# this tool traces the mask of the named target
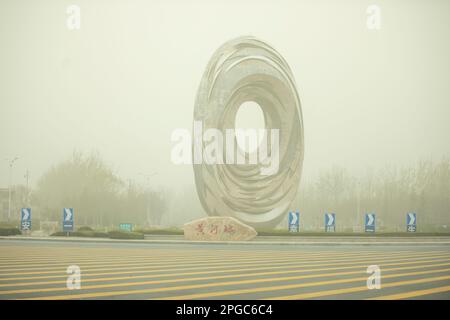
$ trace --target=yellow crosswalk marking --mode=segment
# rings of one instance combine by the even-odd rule
[[[74,245],[53,246],[45,244],[4,246],[0,242],[0,297],[8,299],[80,299],[118,297],[131,295],[153,297],[159,299],[195,299],[231,296],[239,298],[246,294],[266,293],[265,297],[277,299],[300,299],[323,298],[366,291],[366,267],[374,263],[382,268],[382,288],[402,287],[400,293],[388,294],[378,290],[371,290],[371,299],[405,299],[450,291],[450,285],[446,285],[450,277],[450,250],[413,250],[406,247],[401,250],[380,250],[374,246],[362,250],[346,249],[337,251],[299,247],[291,247],[287,250],[276,250],[270,247],[232,249],[223,247],[154,247],[98,246],[93,247]],[[76,264],[82,268],[82,290],[71,291],[66,288],[66,267],[71,264]],[[426,289],[408,290],[412,284],[426,284]],[[384,279],[396,279],[400,281],[388,282]],[[305,287],[306,293],[295,290]],[[289,292],[282,295],[283,290],[294,290]]]
[[[286,266],[265,266],[267,267],[247,268],[242,268],[207,271],[186,272],[178,273],[169,273],[135,276],[111,277],[103,278],[83,279],[83,283],[90,282],[96,282],[107,281],[158,278],[177,277],[191,275],[199,275],[219,273],[228,273],[250,271],[265,270],[286,269]],[[266,272],[257,274],[259,275],[287,274],[292,273],[317,272],[323,271],[340,270],[363,268],[367,268],[367,263],[354,265],[354,263],[326,263],[316,265],[316,268],[304,269],[287,270]],[[408,265],[415,264],[412,266],[406,267],[403,269],[412,269],[426,266],[429,267],[434,267],[450,265],[450,263],[436,263],[443,261],[450,261],[450,259],[415,260],[409,260],[406,262],[391,262],[397,260],[387,259],[378,261],[380,262],[382,267],[396,265]],[[0,288],[5,287],[58,284],[66,284],[65,280],[56,281],[38,282],[8,283],[0,284]],[[228,278],[247,276],[253,276],[256,274],[248,274],[227,275]],[[317,268],[323,266],[332,266],[334,267],[321,268]],[[423,265],[423,263],[428,263],[430,262],[434,262],[433,264]],[[0,290],[0,295],[5,294],[4,291]],[[168,270],[160,269],[159,272],[163,272]],[[186,270],[183,268],[179,268],[176,270]],[[382,263],[385,261],[390,261],[390,263]],[[292,269],[294,266],[287,266]],[[352,264],[349,266],[345,265]]]
[[[238,260],[231,262],[202,264],[200,267],[196,262],[191,266],[185,263],[181,268],[178,264],[175,268],[171,268],[168,266],[158,266],[158,268],[154,268],[150,266],[126,267],[118,269],[125,271],[91,273],[85,271],[96,270],[99,268],[93,269],[83,269],[83,277],[85,277],[124,274],[137,273],[148,273],[169,271],[192,270],[213,270],[222,269],[226,271],[228,266],[244,268],[248,266],[261,265],[261,262],[243,262],[237,265]],[[264,261],[264,265],[269,266],[274,269],[288,266],[297,267],[319,267],[332,265],[339,266],[352,265],[358,262],[363,262],[367,263],[367,257],[363,255],[359,255],[359,259],[335,259],[323,260],[326,262],[321,264],[319,259],[312,262],[306,263],[299,263],[305,260],[284,261],[284,259],[271,261],[269,260]],[[446,259],[438,259],[442,257],[450,257],[447,255],[428,255],[420,257],[411,257],[401,255],[401,256],[385,260],[375,260],[379,263],[384,261],[401,261],[396,263],[398,265],[419,262],[446,261]],[[67,278],[66,273],[61,271],[57,275],[47,276],[18,277],[2,278],[0,281],[35,280],[37,279],[56,278]],[[405,260],[408,261],[404,263],[400,262]],[[435,260],[426,260],[431,258]]]
[[[267,278],[225,282],[198,284],[179,286],[154,288],[150,289],[143,289],[119,291],[114,291],[94,293],[76,294],[42,297],[37,299],[77,299],[101,297],[108,297],[121,295],[136,294],[162,292],[184,290],[203,288],[219,287],[226,286],[235,285],[263,283],[281,281],[286,281],[311,278],[318,275],[315,274],[311,275],[289,277]],[[450,267],[445,269],[423,271],[397,274],[385,276],[383,278],[394,277],[409,276],[443,272],[450,271]],[[329,284],[362,281],[366,281],[367,277],[361,277],[359,278],[343,279],[318,282],[314,283],[310,283],[298,284],[303,286],[308,285],[313,286],[319,283],[325,283]],[[216,297],[216,293],[206,293],[207,297],[211,297],[211,294]],[[265,287],[266,290],[272,290],[277,287]],[[263,288],[252,288],[255,290]]]
[[[112,266],[102,264],[98,266],[87,268],[83,268],[84,272],[98,270],[129,270],[148,269],[153,265],[161,267],[167,267],[173,265],[179,265],[179,262],[159,262],[155,257],[155,262],[142,263],[138,262],[129,262],[121,264],[115,264]],[[188,260],[182,261],[190,263],[182,263],[185,267],[190,265],[200,267],[208,265],[227,265],[234,264],[238,261],[248,261],[248,263],[258,261],[261,263],[269,263],[278,261],[283,262],[287,258],[275,256],[277,258],[270,258],[260,259],[247,257],[231,260],[230,259],[218,258],[217,261],[210,262],[201,260],[196,260],[190,261]],[[0,276],[4,277],[9,276],[45,274],[53,274],[65,271],[66,266],[58,268],[46,268],[47,271],[29,271],[0,273]],[[296,261],[301,262],[301,261],[307,264],[311,257],[295,257]],[[362,260],[362,258],[370,259],[371,255],[363,255],[356,255],[354,261]],[[352,257],[345,257],[345,258],[333,260],[336,262],[343,261],[350,261]],[[329,261],[327,257],[322,258],[322,260]],[[380,256],[387,256],[385,255],[377,255]]]
[[[346,288],[342,289],[330,290],[302,294],[271,298],[271,299],[275,300],[298,299],[306,299],[317,298],[327,296],[344,294],[364,291],[369,289],[365,286],[359,287]],[[433,282],[446,280],[450,279],[450,276],[441,276],[437,277],[418,279],[394,282],[390,283],[382,284],[382,288],[395,287],[405,285],[425,283]]]
[[[267,259],[267,254],[246,254],[244,255],[235,253],[224,255],[209,252],[209,254],[199,255],[197,253],[193,259],[191,255],[184,253],[183,255],[169,256],[151,254],[153,255],[139,258],[131,256],[123,256],[116,259],[109,260],[104,260],[97,256],[97,257],[86,261],[82,259],[70,259],[70,263],[76,262],[83,265],[100,264],[106,265],[106,263],[113,262],[116,264],[122,262],[130,262],[130,260],[147,261],[155,261],[157,258],[162,263],[165,261],[176,261],[181,260],[185,261],[202,259],[208,261],[211,259],[233,259],[245,257],[246,258],[255,258]],[[14,270],[14,271],[35,269],[33,270],[48,269],[48,265],[55,266],[67,266],[67,262],[64,263],[59,261],[55,264],[52,260],[45,264],[42,260],[36,264],[33,260],[29,265],[25,263],[18,263],[19,266],[28,266],[25,268],[12,267],[16,265],[16,263],[6,264],[2,268],[0,265],[0,274],[6,271]],[[297,254],[292,253],[290,254],[276,254],[277,258],[292,259],[300,259]],[[327,257],[346,257],[351,258],[360,256],[360,254],[354,253],[347,254],[331,254]],[[307,258],[322,258],[323,254],[318,253],[312,254],[305,254],[300,258],[304,260]],[[365,256],[385,256],[387,255],[375,254],[369,254]],[[408,254],[408,256],[414,256],[418,254]]]
[[[161,299],[171,299],[175,300],[190,299],[197,299],[210,297],[214,297],[245,294],[245,293],[249,293],[270,292],[279,290],[294,289],[309,287],[329,285],[366,281],[368,277],[362,277],[358,278],[343,279],[306,283],[274,286],[243,289],[223,291],[177,296],[173,296]],[[389,278],[407,276],[419,275],[449,271],[450,269],[441,269],[439,270],[434,270],[417,272],[397,274],[385,276],[382,278]],[[327,295],[331,295],[340,290],[346,290],[344,289],[339,289],[337,290],[323,291],[308,293],[311,295],[316,295],[320,296],[322,292],[324,296]],[[271,298],[269,299],[306,299],[301,295],[295,295]],[[368,290],[366,286],[362,287],[356,287],[360,289]],[[441,279],[450,279],[450,276],[446,276]]]
[[[82,290],[100,289],[107,288],[124,287],[157,284],[164,284],[195,281],[216,280],[234,278],[264,276],[285,274],[292,273],[301,273],[315,271],[310,269],[311,270],[298,270],[291,272],[281,271],[276,271],[242,274],[230,275],[214,276],[202,277],[180,278],[161,280],[157,280],[134,282],[117,283],[97,285],[83,286]],[[280,281],[304,279],[323,277],[340,276],[356,274],[364,274],[366,270],[365,268],[359,269],[361,270],[344,272],[326,273],[318,273],[309,275],[289,277],[269,278],[272,281]],[[48,292],[67,291],[67,288],[63,287],[57,288],[50,288],[20,289],[18,290],[8,290],[0,291],[0,295],[13,294],[44,292]],[[383,271],[393,271],[417,268],[437,267],[435,264],[428,265],[413,266],[385,269]],[[440,266],[448,266],[450,263],[444,263]],[[445,270],[450,270],[450,269],[443,269]]]
[[[438,293],[449,292],[450,290],[450,286],[442,286],[444,287],[440,287],[428,289],[412,291],[396,294],[381,296],[369,299],[372,300],[394,300],[411,298],[423,296]]]
[[[40,255],[34,256],[29,256],[23,255],[19,252],[15,252],[14,257],[16,259],[8,258],[4,259],[4,263],[0,262],[0,267],[18,264],[23,265],[32,264],[37,265],[43,262],[53,262],[65,259],[69,260],[80,259],[87,259],[87,261],[95,261],[98,259],[110,259],[112,260],[121,259],[124,255],[130,258],[147,258],[150,256],[156,256],[162,258],[179,258],[191,255],[194,252],[178,251],[172,251],[173,249],[169,252],[150,251],[145,254],[135,255],[127,253],[118,252],[114,255],[103,255],[99,253],[91,253],[87,252],[84,254],[75,255],[65,254],[61,252],[56,253],[52,256],[44,256]],[[233,251],[213,251],[209,250],[199,252],[195,251],[195,256],[201,257],[216,256],[228,256],[232,257],[238,255]],[[291,257],[296,256],[296,253],[288,252],[259,252],[261,251],[253,252],[244,252],[239,252],[239,255],[252,256],[260,256],[262,257],[269,256],[276,253],[281,256]],[[353,252],[342,253],[330,253],[330,255],[336,255],[343,256],[347,255],[351,256],[356,254]],[[316,252],[303,253],[306,256],[320,256],[320,254]],[[19,254],[21,258],[16,258]],[[409,253],[407,252],[398,252],[401,253]],[[443,253],[441,252],[432,252],[435,253]]]

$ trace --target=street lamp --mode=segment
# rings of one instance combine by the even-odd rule
[[[12,178],[12,169],[15,161],[16,161],[20,158],[16,157],[10,160],[8,158],[9,162],[9,168],[10,166],[9,175],[9,191],[8,208],[8,222],[10,222],[11,212],[11,196]]]

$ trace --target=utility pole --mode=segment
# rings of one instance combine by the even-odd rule
[[[8,208],[8,222],[10,222],[11,214],[11,197],[12,179],[12,170],[14,163],[14,162],[18,160],[18,157],[16,157],[10,160],[8,158],[9,162],[9,191]]]

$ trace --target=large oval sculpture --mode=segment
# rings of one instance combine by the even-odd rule
[[[219,130],[226,138],[226,129],[234,129],[235,117],[239,108],[244,102],[251,101],[256,102],[262,109],[268,134],[268,154],[272,156],[278,151],[279,157],[278,170],[271,174],[261,174],[266,166],[262,163],[250,164],[229,164],[224,153],[222,163],[210,164],[194,160],[194,170],[197,193],[204,209],[211,216],[230,216],[256,228],[272,227],[278,224],[288,211],[297,191],[301,176],[304,145],[302,115],[300,102],[292,72],[283,57],[273,48],[264,42],[252,37],[240,37],[224,44],[213,55],[202,77],[195,104],[194,115],[193,157],[203,156],[205,145],[196,134],[195,126],[201,125],[203,133],[212,128]],[[279,150],[271,150],[271,129],[278,129]],[[236,147],[236,153],[243,151]]]

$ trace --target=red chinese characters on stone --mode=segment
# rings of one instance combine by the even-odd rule
[[[235,233],[235,229],[234,229],[233,225],[224,225],[224,231],[222,232],[226,233],[233,234]]]
[[[209,226],[209,233],[213,235],[216,235],[218,231],[218,226],[213,224]]]
[[[253,228],[242,223],[237,219],[230,217],[206,217],[187,223],[183,226],[185,239],[199,241],[245,241],[253,239],[258,234]]]
[[[195,229],[197,233],[197,234],[201,234],[204,235],[204,223],[198,223],[200,224],[196,225]]]

